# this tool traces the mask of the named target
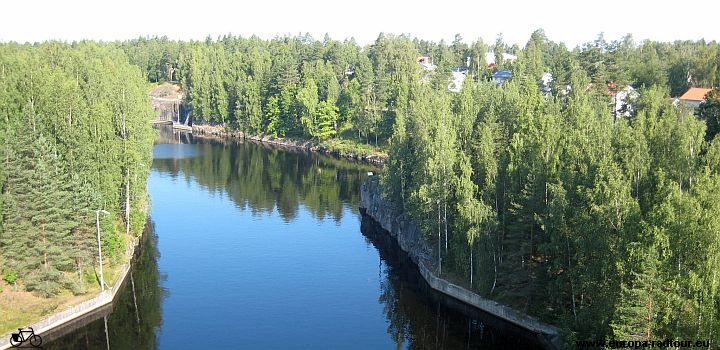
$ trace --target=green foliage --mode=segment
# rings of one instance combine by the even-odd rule
[[[328,101],[321,101],[318,106],[316,119],[317,121],[313,135],[321,140],[324,140],[337,134],[336,128],[335,126],[339,116],[337,107]]]
[[[82,348],[99,348],[106,347],[108,342],[121,349],[153,349],[158,347],[158,338],[155,336],[162,322],[162,303],[167,294],[162,284],[162,278],[157,265],[159,253],[157,247],[157,237],[152,226],[148,225],[140,255],[136,257],[132,269],[127,277],[127,284],[117,296],[115,302],[116,307],[107,317],[107,328],[115,330],[105,335],[105,323],[101,318],[99,322],[92,322],[86,325],[80,330],[61,337],[52,338],[52,349],[66,350]]]
[[[407,83],[418,79],[417,52],[412,42],[406,37],[381,36],[371,50],[364,51],[352,41],[340,42],[328,39],[322,42],[306,37],[287,37],[264,41],[254,38],[245,39],[227,36],[217,41],[210,40],[181,44],[161,38],[124,42],[119,45],[131,58],[131,62],[141,62],[140,67],[147,67],[149,81],[157,80],[156,67],[173,65],[187,97],[186,104],[192,111],[194,120],[228,125],[249,134],[266,134],[325,139],[337,133],[337,125],[350,121],[357,134],[369,142],[372,135],[376,145],[390,138],[399,95]],[[456,44],[456,55],[465,55],[462,45]],[[448,62],[463,61],[462,57],[448,57]],[[329,105],[321,111],[317,109],[323,101]],[[162,50],[162,55],[142,50]],[[156,63],[143,63],[154,59]]]
[[[58,270],[46,268],[41,268],[34,271],[27,276],[25,280],[25,284],[26,290],[30,291],[39,296],[48,298],[58,294],[61,290],[65,281],[65,276]]]
[[[716,269],[719,253],[716,217],[719,152],[716,142],[706,143],[706,123],[672,104],[667,92],[667,67],[661,63],[668,45],[646,43],[637,52],[630,38],[608,44],[603,38],[572,53],[562,53],[562,47],[548,41],[541,33],[535,33],[515,64],[514,79],[500,87],[481,81],[468,85],[447,104],[444,92],[422,86],[412,88],[407,111],[399,107],[389,151],[390,157],[383,178],[386,194],[403,210],[419,222],[435,251],[436,270],[466,277],[476,291],[556,324],[564,325],[575,339],[612,339],[705,338],[720,341],[712,330],[719,322]],[[644,85],[633,116],[627,119],[613,119],[606,81]],[[543,97],[537,83],[538,73],[562,67],[562,71],[552,73],[573,86],[569,91],[555,90],[555,96]],[[642,60],[648,67],[632,66]]]
[[[717,43],[681,41],[670,43],[645,41],[637,45],[630,35],[612,42],[599,38],[571,51],[535,30],[523,50],[505,45],[500,34],[493,46],[500,68],[513,70],[514,79],[500,87],[490,82],[484,55],[490,48],[480,40],[466,46],[458,35],[450,45],[385,34],[363,49],[352,41],[315,40],[308,36],[267,39],[233,37],[185,43],[156,38],[109,44],[0,45],[0,114],[5,126],[0,132],[1,158],[0,246],[4,265],[40,295],[50,295],[75,283],[72,271],[86,277],[93,260],[93,210],[103,207],[114,214],[103,220],[103,245],[109,256],[118,256],[124,246],[121,231],[110,222],[122,220],[136,231],[142,226],[152,136],[147,121],[151,117],[143,81],[180,80],[194,119],[234,127],[246,133],[328,139],[344,148],[343,137],[387,147],[390,157],[382,180],[388,195],[424,229],[426,238],[437,245],[437,269],[467,278],[478,292],[567,328],[575,339],[699,338],[717,343],[720,258],[718,208],[720,156],[716,90],[708,97],[695,118],[669,100],[693,86],[716,87],[720,78]],[[259,180],[257,188],[280,196],[278,210],[287,217],[294,215],[293,198],[300,194],[281,168],[258,175],[240,164],[220,168]],[[613,118],[613,93],[627,84],[639,89],[641,95],[630,118]],[[470,68],[463,90],[452,96],[446,90],[449,68]],[[304,194],[320,216],[332,211],[325,200],[336,195]],[[433,57],[438,67],[434,72],[423,71],[416,61],[421,54]],[[537,79],[547,71],[554,77],[549,94],[541,93]],[[338,181],[330,171],[306,176],[307,181]],[[201,174],[218,167],[186,160]],[[517,62],[499,60],[504,51],[518,54]],[[265,199],[234,189],[230,195]]]
[[[16,273],[14,272],[6,272],[3,276],[3,280],[9,284],[15,284],[18,278]]]
[[[145,221],[147,213],[133,205],[145,197],[145,185],[149,170],[153,134],[148,122],[153,114],[147,97],[146,84],[138,68],[129,64],[126,56],[111,45],[99,45],[91,42],[71,45],[52,42],[33,46],[12,44],[0,45],[0,60],[3,88],[0,92],[0,117],[4,122],[0,155],[4,161],[0,185],[2,189],[2,214],[0,218],[0,254],[6,266],[15,273],[26,288],[44,297],[52,296],[67,288],[81,294],[85,289],[82,281],[73,275],[81,276],[93,266],[96,247],[94,211],[100,207],[123,215],[125,221]]]
[[[101,220],[101,236],[102,250],[104,259],[108,259],[114,262],[118,262],[123,255],[127,246],[126,240],[123,234],[118,230],[117,226],[113,224],[111,220]]]

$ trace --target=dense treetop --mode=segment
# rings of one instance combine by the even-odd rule
[[[583,70],[588,81],[578,88],[607,93],[609,82],[613,93],[629,85],[637,89],[657,88],[673,97],[681,96],[691,86],[712,87],[720,84],[720,45],[714,42],[684,41],[665,43],[651,41],[635,42],[630,35],[610,42],[601,34],[594,40],[572,49],[548,39],[542,30],[536,30],[523,48],[504,44],[501,34],[492,44],[477,40],[468,45],[459,34],[452,43],[426,41],[401,35],[380,34],[373,44],[363,47],[351,40],[337,41],[327,37],[317,40],[308,35],[265,40],[255,37],[245,38],[228,35],[215,39],[209,37],[204,41],[173,41],[166,38],[142,38],[114,44],[126,52],[131,62],[143,69],[150,82],[176,81],[181,83],[187,95],[187,106],[194,120],[223,124],[253,134],[268,134],[325,139],[333,137],[351,138],[385,145],[392,134],[395,117],[412,81],[420,79],[436,89],[447,87],[452,68],[466,68],[472,81],[485,83],[496,70],[522,71],[524,75],[539,83],[543,73],[552,73],[553,80],[549,87],[553,97],[568,89],[573,70]],[[437,68],[433,72],[423,70],[417,62],[419,56],[429,56]],[[519,56],[518,61],[501,61],[502,52]],[[493,68],[488,70],[487,57],[495,57]]]

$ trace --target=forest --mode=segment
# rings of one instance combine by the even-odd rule
[[[523,48],[504,43],[500,34],[492,44],[479,39],[467,45],[459,34],[452,43],[427,41],[402,35],[380,34],[374,44],[361,46],[352,39],[337,41],[326,35],[321,41],[308,35],[278,37],[268,40],[255,37],[246,38],[227,35],[202,41],[173,41],[166,37],[142,38],[112,44],[125,51],[132,63],[142,69],[148,82],[174,81],[181,84],[186,94],[185,114],[190,113],[194,121],[223,125],[255,135],[262,134],[322,139],[347,139],[379,145],[386,150],[394,127],[398,104],[407,98],[408,88],[419,79],[434,91],[445,89],[455,68],[468,69],[467,75],[477,84],[488,82],[495,71],[510,70],[519,81],[522,72],[538,82],[544,72],[552,73],[553,80],[546,92],[554,96],[568,88],[574,66],[585,73],[593,92],[607,92],[609,82],[614,94],[626,86],[641,88],[660,87],[668,96],[679,97],[690,87],[716,87],[720,81],[719,45],[715,42],[681,41],[670,43],[647,41],[636,43],[630,34],[618,40],[608,41],[601,34],[593,41],[572,49],[548,39],[542,30],[536,30]],[[417,62],[419,56],[430,56],[435,67],[432,71],[422,69]],[[504,61],[502,53],[510,53],[520,57],[515,61]],[[523,65],[523,72],[516,70],[515,65]]]
[[[382,180],[387,196],[420,224],[428,241],[440,251],[436,269],[444,277],[461,280],[478,293],[564,328],[568,345],[574,340],[604,339],[641,340],[687,339],[720,342],[720,217],[720,142],[716,141],[720,104],[718,90],[712,90],[697,110],[676,99],[691,87],[717,88],[720,81],[720,44],[706,41],[635,42],[630,35],[609,42],[603,35],[573,49],[552,41],[537,29],[524,46],[506,44],[500,34],[492,44],[477,40],[468,45],[458,34],[451,43],[426,41],[402,35],[380,34],[374,43],[364,46],[349,40],[315,39],[308,35],[268,39],[227,36],[187,42],[155,37],[102,44],[82,43],[71,47],[50,43],[36,47],[5,45],[1,56],[3,87],[0,106],[7,125],[3,138],[3,243],[5,265],[20,272],[39,271],[40,260],[28,265],[9,252],[14,224],[31,225],[12,205],[28,191],[17,191],[10,173],[31,166],[18,159],[47,159],[46,166],[60,176],[36,175],[38,184],[48,182],[62,200],[77,206],[112,208],[120,217],[125,197],[138,198],[147,169],[139,167],[146,129],[127,130],[123,120],[141,120],[147,113],[137,91],[142,84],[169,81],[181,84],[186,100],[182,110],[196,123],[215,124],[253,134],[323,140],[346,140],[373,145],[389,153]],[[56,181],[64,175],[94,193],[92,204],[68,197]],[[84,217],[61,224],[38,221],[31,226],[52,232],[77,232]],[[447,85],[457,70],[467,76],[459,92],[450,92]],[[513,76],[503,84],[493,80],[493,73],[507,71]],[[128,89],[122,104],[128,113],[117,113],[117,95]],[[432,67],[418,65],[419,57],[431,57]],[[56,263],[59,269],[69,266],[69,255]],[[102,133],[105,144],[88,142]],[[20,144],[38,144],[31,152]]]
[[[55,42],[34,45],[9,43],[0,45],[0,116],[3,126],[0,130],[0,158],[4,164],[0,167],[0,271],[4,281],[43,297],[51,297],[70,290],[73,294],[83,294],[93,287],[99,289],[96,215],[101,219],[103,260],[105,264],[117,263],[124,253],[132,236],[141,234],[147,220],[148,203],[146,185],[152,158],[153,131],[150,124],[153,114],[149,101],[147,85],[140,69],[130,64],[124,52],[111,46],[87,42],[70,44]],[[111,215],[104,215],[96,210],[106,210]]]
[[[720,144],[715,138],[718,128],[718,91],[712,91],[697,111],[675,99],[691,87],[717,87],[720,80],[720,44],[702,41],[634,42],[631,35],[610,42],[601,36],[572,50],[549,39],[538,29],[523,47],[505,45],[500,34],[491,45],[479,40],[467,45],[458,34],[452,43],[437,43],[381,33],[374,43],[363,48],[352,41],[316,40],[309,36],[266,39],[225,36],[200,42],[175,42],[165,38],[139,39],[118,44],[138,67],[144,67],[148,81],[179,80],[187,96],[187,106],[195,121],[222,125],[248,133],[321,139],[341,138],[379,145],[390,157],[381,177],[388,196],[422,225],[427,239],[440,250],[437,269],[445,276],[462,279],[477,292],[564,328],[567,341],[593,339],[653,340],[662,339],[702,339],[720,343],[720,217]],[[459,94],[447,90],[453,68],[467,69],[467,78]],[[509,70],[513,77],[502,85],[491,81],[493,72]],[[430,56],[435,67],[426,70],[417,62],[420,56]],[[638,94],[620,99],[630,86]],[[503,60],[503,52],[517,56],[516,60]],[[552,82],[541,79],[551,72]]]

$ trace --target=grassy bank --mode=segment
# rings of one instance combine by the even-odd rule
[[[355,157],[370,158],[375,157],[380,158],[384,161],[387,157],[387,153],[383,148],[358,142],[353,140],[339,139],[332,139],[319,142],[319,146],[327,150],[332,153],[345,157]]]
[[[66,309],[99,295],[101,290],[94,271],[87,271],[86,276],[86,293],[75,295],[67,289],[52,298],[43,298],[25,290],[23,285],[12,285],[0,279],[0,334],[7,334],[37,322],[55,313]],[[132,254],[125,254],[117,259],[108,258],[103,265],[104,281],[112,287],[118,281],[123,265],[132,259]],[[123,237],[127,243],[132,245],[133,239],[132,234]]]
[[[316,139],[308,139],[285,137],[279,137],[268,135],[246,135],[241,131],[230,128],[223,125],[211,125],[198,123],[193,125],[193,135],[201,137],[223,138],[227,137],[245,139],[257,142],[271,144],[288,147],[293,147],[349,159],[364,162],[377,166],[382,166],[388,157],[387,153],[383,145],[377,146],[363,142],[355,138],[350,137],[346,138],[333,138],[321,141]]]

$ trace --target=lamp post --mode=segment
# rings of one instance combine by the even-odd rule
[[[98,245],[99,265],[100,283],[101,287],[101,291],[105,292],[104,291],[105,283],[103,277],[103,265],[101,248],[100,231],[99,219],[99,215],[101,212],[107,215],[111,214],[107,211],[103,210],[96,210],[96,217],[97,239]]]

